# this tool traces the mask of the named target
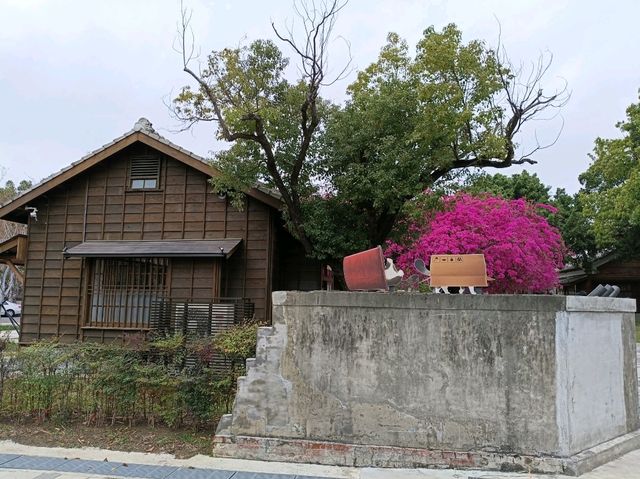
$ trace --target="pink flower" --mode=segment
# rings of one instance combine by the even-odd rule
[[[412,238],[398,243],[387,242],[385,254],[393,258],[398,266],[406,271],[413,271],[413,262],[418,257],[428,263],[432,254],[462,254],[483,253],[486,259],[488,275],[496,280],[490,283],[489,291],[496,293],[543,293],[558,285],[557,271],[563,267],[563,259],[566,249],[558,230],[549,224],[545,218],[539,214],[539,208],[554,212],[550,205],[532,204],[523,199],[511,200],[491,196],[475,197],[465,194],[443,197],[444,211],[426,212],[423,221],[412,224],[407,228]]]

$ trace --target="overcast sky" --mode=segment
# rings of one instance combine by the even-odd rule
[[[179,0],[0,0],[0,165],[4,170],[3,179],[38,181],[129,130],[140,116],[147,117],[164,137],[204,157],[225,146],[215,142],[212,125],[201,125],[189,132],[175,133],[179,125],[171,118],[165,104],[189,80],[181,70],[180,57],[172,48],[179,11]],[[553,52],[554,60],[547,82],[552,89],[566,80],[573,97],[563,109],[564,130],[554,147],[536,154],[539,164],[528,169],[537,173],[545,183],[574,192],[579,186],[576,176],[587,168],[594,138],[618,136],[615,123],[623,119],[626,106],[637,101],[640,84],[640,31],[637,27],[640,7],[638,0],[483,0],[351,0],[340,16],[334,31],[349,40],[355,69],[362,69],[375,59],[389,31],[397,32],[413,46],[429,24],[439,28],[454,21],[462,30],[466,40],[479,38],[494,46],[498,36],[498,19],[502,27],[502,40],[513,62],[531,62],[543,51]],[[270,19],[281,25],[292,19],[291,0],[237,1],[184,0],[193,11],[196,40],[203,53],[259,38],[273,38]],[[552,139],[561,123],[558,118],[553,122],[540,122],[525,130],[520,140],[525,145]],[[343,101],[345,87],[354,79],[355,74],[322,93],[335,101]],[[331,60],[337,69],[345,58],[343,43],[336,42]]]

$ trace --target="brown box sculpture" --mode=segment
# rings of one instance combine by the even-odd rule
[[[430,284],[432,288],[442,288],[447,293],[447,287],[465,287],[469,288],[471,293],[474,293],[473,287],[487,287],[489,278],[487,276],[485,258],[483,254],[461,254],[457,255],[432,255],[430,263]]]

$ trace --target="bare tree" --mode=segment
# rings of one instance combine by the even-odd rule
[[[195,122],[208,121],[217,123],[218,137],[228,142],[250,144],[258,148],[260,154],[259,165],[282,197],[293,232],[302,243],[307,253],[312,253],[312,245],[304,230],[301,206],[301,192],[312,143],[322,120],[319,111],[320,89],[344,77],[349,70],[350,62],[332,77],[328,67],[328,48],[337,16],[348,0],[302,0],[293,4],[297,20],[281,31],[272,21],[272,27],[276,36],[293,50],[299,61],[299,80],[291,88],[303,88],[304,92],[288,121],[297,124],[295,136],[286,149],[271,128],[273,124],[264,105],[270,104],[272,97],[282,94],[277,88],[280,72],[286,65],[286,61],[274,56],[267,59],[274,62],[273,70],[256,79],[246,74],[248,80],[230,81],[229,76],[234,65],[243,64],[240,49],[211,53],[206,68],[194,66],[197,55],[194,45],[194,36],[190,27],[191,15],[183,6],[179,26],[177,50],[182,54],[183,70],[198,84],[197,98],[187,88],[182,94],[183,104],[173,108],[173,115],[189,127]],[[301,31],[299,35],[293,30],[297,22]],[[243,82],[253,83],[248,87],[237,85]],[[231,116],[240,118],[240,122],[230,120]],[[266,42],[263,47],[270,47]]]
[[[550,52],[542,53],[527,68],[522,64],[515,66],[506,51],[499,35],[497,48],[491,52],[497,65],[497,69],[502,87],[502,94],[492,98],[492,106],[498,111],[505,111],[511,114],[506,118],[496,118],[497,132],[504,140],[504,150],[500,156],[484,156],[476,150],[462,152],[452,145],[455,160],[450,168],[433,170],[430,180],[435,181],[453,171],[472,167],[485,168],[507,168],[513,165],[532,164],[538,163],[532,157],[536,152],[552,147],[560,137],[564,124],[563,122],[553,140],[542,144],[534,132],[535,146],[525,152],[518,152],[516,138],[523,126],[534,120],[552,120],[558,116],[562,107],[567,104],[571,97],[566,80],[561,88],[549,93],[543,88],[542,84],[553,62],[553,56]],[[478,133],[471,125],[467,123],[466,132],[468,143],[473,144]]]

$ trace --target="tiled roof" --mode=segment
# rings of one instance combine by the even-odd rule
[[[210,166],[210,163],[204,158],[194,153],[183,148],[160,135],[154,130],[152,124],[148,119],[141,117],[134,125],[132,129],[99,148],[86,154],[81,158],[62,169],[45,178],[13,199],[0,205],[1,208],[19,199],[44,184],[76,166],[100,153],[113,145],[138,132],[150,137],[164,144],[169,147],[179,151],[204,164]],[[277,192],[262,185],[256,185],[255,188],[279,200],[281,199],[281,195]]]

